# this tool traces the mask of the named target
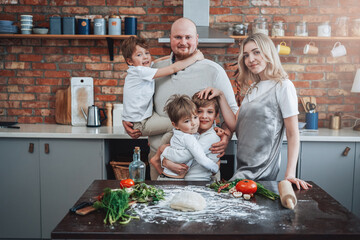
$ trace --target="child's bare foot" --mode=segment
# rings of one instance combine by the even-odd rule
[[[151,158],[149,162],[153,165],[159,174],[162,174],[163,170],[162,166],[161,168],[161,163],[160,159],[161,153],[160,149],[158,149],[155,155]]]

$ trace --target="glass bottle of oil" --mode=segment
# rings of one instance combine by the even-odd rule
[[[145,181],[145,175],[146,167],[145,163],[141,161],[140,156],[140,147],[135,147],[133,156],[133,160],[130,164],[129,166],[129,170],[130,178],[136,182],[141,182]]]

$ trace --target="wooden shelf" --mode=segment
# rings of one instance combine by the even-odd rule
[[[136,36],[134,35],[90,35],[92,34],[87,35],[83,35],[77,34],[73,35],[53,34],[0,34],[0,38],[32,38],[51,39],[105,39],[109,38],[116,39],[125,39],[131,36]]]
[[[307,40],[322,41],[359,41],[360,39],[360,37],[325,37],[309,36],[305,37],[293,36],[285,36],[283,37],[270,37],[271,39],[276,40],[302,40],[309,41]],[[248,37],[246,36],[229,36],[236,40],[244,39]]]
[[[53,34],[0,34],[0,38],[5,38],[9,39],[12,38],[16,38],[27,39],[25,38],[34,39],[91,39],[100,40],[105,39],[107,40],[109,55],[110,61],[113,61],[114,57],[113,49],[114,39],[125,39],[136,35],[85,35],[77,34],[73,35]]]

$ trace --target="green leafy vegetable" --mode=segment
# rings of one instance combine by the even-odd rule
[[[227,192],[236,185],[239,181],[244,180],[242,179],[237,179],[233,181],[221,181],[213,182],[209,187],[219,192]],[[257,186],[257,190],[255,193],[255,195],[259,195],[263,196],[272,200],[277,200],[275,199],[279,198],[279,195],[267,189],[261,184],[256,182]]]
[[[132,218],[139,219],[139,217],[130,216],[124,212],[129,208],[129,194],[123,189],[117,189],[113,190],[109,188],[104,189],[104,194],[102,200],[94,203],[94,207],[97,209],[106,209],[106,216],[104,220],[105,225],[108,221],[110,225],[118,221],[121,224],[126,224],[131,221]]]
[[[152,202],[156,202],[164,199],[164,192],[162,189],[158,189],[151,185],[148,185],[144,183],[142,183],[135,185],[133,188],[133,190],[130,196],[130,199],[131,201],[135,201],[141,203]]]

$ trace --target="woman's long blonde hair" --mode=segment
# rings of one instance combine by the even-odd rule
[[[258,46],[261,55],[267,64],[264,74],[267,79],[275,80],[279,82],[288,78],[288,76],[281,64],[280,58],[277,52],[274,44],[270,38],[266,35],[261,33],[256,33],[251,35],[242,41],[240,48],[240,53],[238,59],[238,72],[237,79],[238,83],[242,89],[249,87],[252,82],[256,82],[254,88],[260,80],[260,76],[251,72],[247,67],[244,62],[244,47],[248,42],[252,41]]]

